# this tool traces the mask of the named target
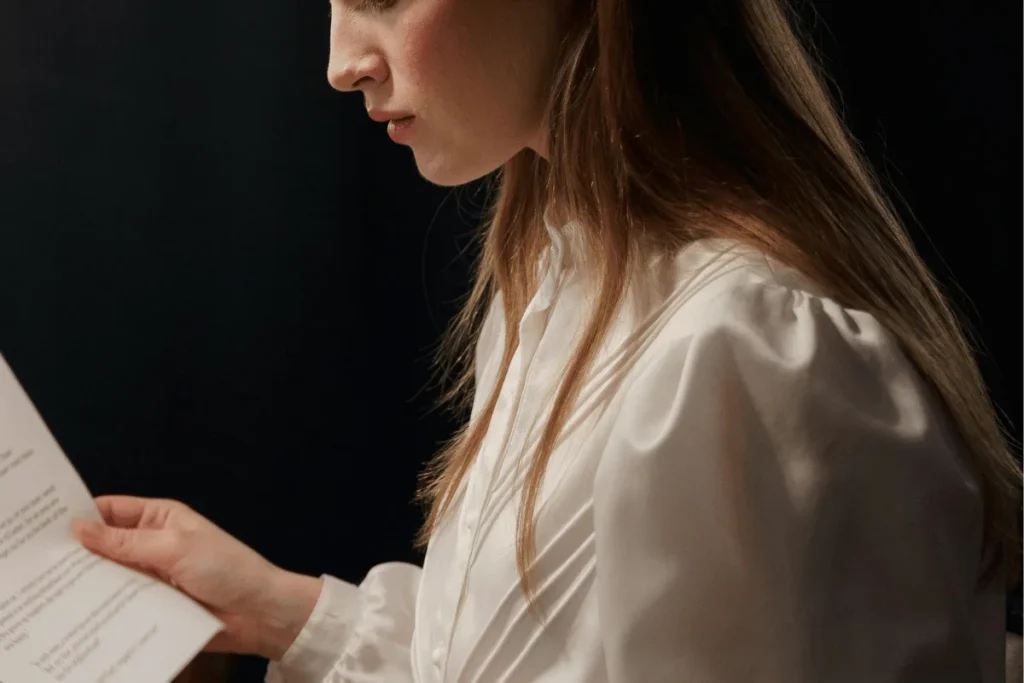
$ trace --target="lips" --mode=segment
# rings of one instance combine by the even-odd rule
[[[387,131],[392,140],[399,143],[408,143],[414,134],[416,118],[415,116],[405,116],[405,117],[394,119],[388,122]]]
[[[368,112],[370,118],[375,121],[380,122],[384,122],[397,121],[413,117],[412,112],[393,110],[382,110],[370,109]]]
[[[417,117],[408,111],[368,108],[368,115],[372,120],[383,123],[387,123],[387,133],[396,142],[408,142],[414,134],[414,130]]]

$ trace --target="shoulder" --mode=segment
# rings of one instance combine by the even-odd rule
[[[760,259],[743,257],[691,291],[685,302],[659,319],[661,327],[621,386],[595,480],[595,495],[608,509],[664,486],[675,486],[675,494],[695,501],[706,497],[708,506],[732,514],[750,501],[761,501],[765,518],[791,508],[831,524],[867,530],[877,530],[878,515],[899,516],[907,536],[944,524],[951,535],[974,542],[981,508],[979,489],[935,396],[895,339],[870,313],[844,307],[801,277]]]
[[[617,416],[620,446],[638,456],[708,440],[744,443],[743,451],[836,458],[856,451],[864,468],[897,454],[907,477],[926,462],[960,478],[966,476],[936,398],[895,337],[871,313],[843,306],[804,276],[749,249],[718,244],[699,244],[681,254],[676,265],[678,283],[670,296],[679,299],[656,319],[657,330],[626,381]]]
[[[661,276],[672,283],[671,292],[665,299],[672,302],[661,313],[659,338],[666,344],[692,337],[738,333],[742,329],[745,340],[754,337],[774,346],[779,346],[786,334],[798,328],[828,324],[842,329],[852,341],[866,332],[873,343],[893,342],[871,313],[845,307],[829,296],[823,288],[801,273],[749,247],[725,240],[705,240],[691,245],[681,251],[670,265],[672,273]]]
[[[749,248],[726,242],[700,242],[681,252],[675,262],[670,306],[666,306],[655,323],[657,332],[649,350],[648,363],[711,357],[737,365],[737,370],[762,371],[780,380],[782,376],[812,378],[828,374],[833,381],[861,384],[872,378],[889,382],[898,376],[908,380],[917,373],[902,352],[899,341],[869,312],[842,305],[806,276]],[[746,379],[757,381],[756,373]]]

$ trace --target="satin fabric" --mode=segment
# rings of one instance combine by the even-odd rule
[[[1001,587],[979,588],[982,506],[977,482],[966,466],[933,397],[889,333],[867,312],[843,308],[798,273],[733,242],[705,241],[691,244],[667,261],[651,264],[651,277],[633,286],[584,386],[548,467],[538,507],[535,587],[544,625],[530,613],[518,585],[513,540],[526,456],[531,453],[591,301],[573,264],[571,232],[548,225],[551,244],[541,265],[542,283],[519,324],[519,344],[480,455],[466,478],[452,514],[431,540],[423,566],[381,563],[357,585],[328,575],[313,615],[281,661],[269,664],[266,683],[928,683],[1003,679],[1004,596]],[[475,415],[494,384],[504,338],[499,296],[484,324],[477,350]]]

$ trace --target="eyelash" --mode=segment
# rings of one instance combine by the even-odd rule
[[[385,11],[397,4],[398,0],[357,0],[355,9],[358,11],[364,11],[380,13]]]
[[[354,9],[357,11],[368,12],[381,13],[391,8],[398,3],[398,0],[356,0]],[[329,6],[328,15],[329,17],[333,16],[333,10],[334,2],[332,1]]]

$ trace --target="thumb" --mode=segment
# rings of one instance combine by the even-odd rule
[[[162,569],[173,560],[170,535],[160,530],[119,528],[108,526],[92,520],[76,520],[72,526],[73,533],[87,549],[111,559],[122,563],[147,566]]]

